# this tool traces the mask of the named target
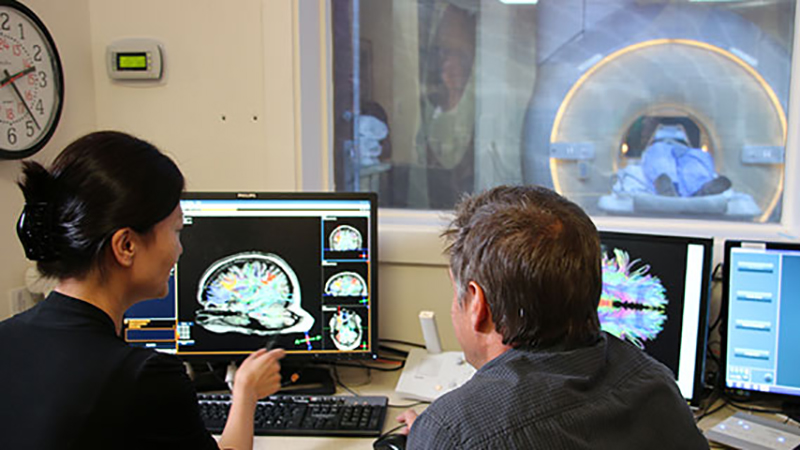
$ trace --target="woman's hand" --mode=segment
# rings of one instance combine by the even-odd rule
[[[246,358],[240,365],[236,372],[234,380],[234,398],[238,395],[249,399],[256,400],[263,398],[278,391],[281,387],[280,366],[279,362],[285,355],[284,349],[276,349],[269,351],[263,349],[259,349]]]
[[[278,391],[281,387],[280,368],[279,360],[285,356],[285,351],[281,349],[268,351],[261,349],[254,352],[241,363],[236,372],[233,388],[233,400],[225,427],[218,443],[222,449],[252,450],[253,444],[254,414],[258,400]]]

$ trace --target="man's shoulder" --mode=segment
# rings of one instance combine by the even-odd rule
[[[606,333],[607,344],[607,354],[608,362],[611,372],[619,374],[623,378],[632,376],[642,373],[647,373],[656,376],[658,380],[666,380],[674,382],[674,376],[670,369],[660,362],[631,343],[620,339],[613,335]]]
[[[589,347],[568,351],[542,351],[510,350],[484,366],[463,386],[439,398],[429,408],[444,421],[463,420],[468,415],[477,418],[491,417],[496,410],[506,411],[521,403],[525,404],[525,416],[549,416],[553,411],[566,409],[607,393],[609,389],[637,384],[644,379],[648,385],[660,384],[675,385],[674,376],[668,368],[630,343],[605,333],[598,342]],[[537,399],[532,405],[530,399]]]
[[[531,417],[541,415],[548,407],[547,397],[548,387],[547,374],[536,374],[535,360],[531,360],[530,355],[523,351],[512,350],[502,355],[478,370],[472,378],[460,387],[442,396],[432,403],[425,411],[427,419],[438,425],[450,429],[455,435],[466,436],[477,436],[496,433],[499,429],[514,426],[516,422],[524,421]],[[544,381],[540,385],[536,380]]]

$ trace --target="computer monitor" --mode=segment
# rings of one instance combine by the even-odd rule
[[[759,397],[765,397],[783,400],[796,406],[800,401],[800,351],[796,348],[800,341],[800,251],[800,244],[765,242],[725,241],[722,309],[723,320],[721,357],[724,370],[724,384],[726,388]]]
[[[125,339],[132,345],[145,346],[182,357],[209,360],[240,359],[258,348],[272,346],[285,348],[288,359],[325,360],[375,358],[377,353],[377,198],[372,193],[185,193],[181,201],[185,222],[181,237],[184,251],[171,276],[169,293],[165,298],[140,302],[126,312],[123,329]]]
[[[629,233],[601,232],[603,287],[598,313],[602,329],[641,348],[647,353],[668,367],[674,374],[681,393],[693,406],[700,402],[703,389],[703,378],[707,332],[707,322],[713,240],[704,238],[650,235]]]

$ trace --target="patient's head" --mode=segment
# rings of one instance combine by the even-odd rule
[[[596,337],[600,329],[596,311],[602,287],[600,242],[596,227],[580,207],[548,189],[532,186],[500,186],[478,195],[465,197],[456,208],[455,217],[444,236],[448,239],[451,269],[459,300],[463,297],[469,282],[474,281],[482,288],[498,333],[502,336],[504,344],[516,347],[539,347],[562,343],[569,347],[578,346]]]

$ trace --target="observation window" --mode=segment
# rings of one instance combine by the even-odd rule
[[[784,192],[789,93],[796,0],[530,0],[339,0],[331,2],[334,96],[334,172],[337,191],[376,191],[382,207],[417,209],[451,209],[462,193],[480,191],[499,184],[538,184],[554,189],[582,206],[591,216],[658,217],[780,224]]]

